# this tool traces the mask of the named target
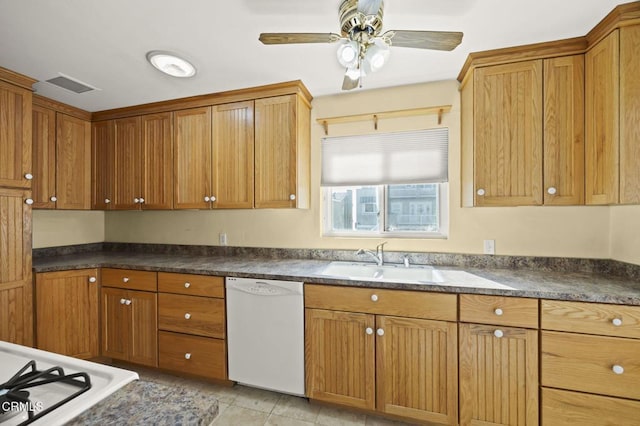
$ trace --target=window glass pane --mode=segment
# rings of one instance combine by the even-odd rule
[[[439,213],[439,195],[438,184],[408,184],[406,185],[391,185],[387,186],[387,210],[386,231],[397,232],[405,231],[424,232],[438,232],[440,228]]]
[[[331,188],[331,220],[333,232],[372,231],[378,231],[380,228],[380,205],[377,188],[374,186],[360,186],[358,187],[341,187]]]

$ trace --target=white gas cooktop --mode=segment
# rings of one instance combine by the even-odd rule
[[[134,372],[27,347],[0,341],[0,386],[8,381],[19,371],[28,365],[30,361],[35,361],[37,371],[43,371],[53,367],[59,367],[63,369],[65,375],[72,375],[76,373],[86,373],[91,384],[90,388],[62,405],[29,424],[50,426],[61,425],[75,417],[87,409],[127,384],[138,379],[138,374]],[[19,425],[28,420],[28,415],[26,411],[16,412],[28,408],[33,409],[35,413],[44,410],[77,391],[78,387],[63,383],[49,383],[42,386],[31,387],[24,389],[29,392],[29,403],[21,404],[4,401],[5,407],[1,407],[0,412],[9,411],[0,415],[0,425],[5,426]],[[87,378],[79,377],[76,382],[84,383]],[[0,389],[0,398],[8,391]]]

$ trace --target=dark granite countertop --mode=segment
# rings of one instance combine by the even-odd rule
[[[141,380],[135,380],[90,408],[65,425],[152,425],[180,425],[205,426],[211,424],[219,412],[218,401],[208,393],[194,389],[167,385]]]
[[[543,257],[536,260],[542,266],[536,267],[536,263],[509,260],[509,268],[435,265],[446,281],[433,284],[409,284],[393,282],[363,281],[320,275],[320,271],[330,263],[325,259],[297,259],[284,256],[261,256],[247,252],[222,255],[184,253],[179,250],[173,253],[130,251],[97,250],[91,252],[61,255],[34,256],[33,265],[35,272],[44,272],[75,269],[104,267],[236,277],[249,277],[265,279],[291,280],[326,284],[362,287],[402,289],[437,292],[468,293],[525,297],[635,305],[640,305],[640,279],[635,275],[618,275],[611,272],[611,268],[598,266],[592,270],[574,270],[570,268],[562,268],[563,262],[551,262]],[[636,266],[625,264],[627,268]]]

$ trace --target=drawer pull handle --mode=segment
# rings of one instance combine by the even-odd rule
[[[187,321],[188,320],[191,318],[191,314],[189,313],[185,313],[184,317]]]
[[[504,315],[503,314],[503,310],[500,308],[496,308],[494,311],[495,315],[500,316]]]
[[[126,303],[126,299],[122,298],[120,300],[120,304],[124,305]]]
[[[624,369],[622,366],[618,365],[614,365],[612,368],[612,371],[616,374],[620,375],[624,373]]]
[[[373,329],[371,327],[367,327],[365,330],[366,334],[368,335],[372,335],[373,333]]]
[[[97,281],[96,277],[90,277],[89,280],[90,283],[95,283]]]
[[[622,324],[622,320],[619,318],[615,318],[612,320],[612,324],[617,327],[621,326]]]
[[[378,328],[376,332],[378,336],[383,336],[385,333],[383,329],[382,328]]]
[[[191,283],[189,282],[185,282],[184,285],[185,288],[189,288],[191,285]]]
[[[128,299],[125,301],[125,305],[127,305],[127,306],[132,304],[132,300]]]
[[[185,359],[189,360],[191,357],[191,353],[185,353],[184,358],[185,356]]]
[[[127,277],[123,277],[123,279],[122,279],[124,283],[125,283],[129,282],[129,278]]]
[[[493,333],[496,338],[502,338],[504,336],[504,332],[501,330],[495,330],[494,333]]]
[[[374,295],[371,295],[371,301],[376,302],[378,301],[378,296],[376,294],[372,294]]]

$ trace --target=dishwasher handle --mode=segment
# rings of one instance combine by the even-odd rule
[[[263,281],[256,281],[248,283],[243,283],[227,282],[227,290],[234,290],[253,295],[260,296],[281,296],[301,294],[294,288],[289,288]]]

